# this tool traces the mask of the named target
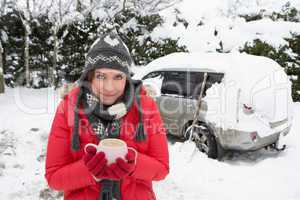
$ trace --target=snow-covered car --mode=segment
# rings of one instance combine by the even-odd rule
[[[281,138],[290,132],[292,120],[292,109],[291,82],[281,66],[269,58],[241,53],[173,53],[155,60],[144,67],[132,78],[141,79],[148,92],[156,101],[169,134],[187,139],[193,139],[200,150],[212,158],[217,158],[227,150],[251,151],[269,147],[277,150],[282,149]]]

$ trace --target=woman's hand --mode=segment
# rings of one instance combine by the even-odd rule
[[[105,178],[107,165],[107,158],[106,160],[105,155],[103,152],[99,152],[97,153],[96,149],[93,147],[87,147],[86,150],[86,152],[83,158],[83,160],[87,168],[91,174],[92,174],[96,181],[100,181],[101,179]]]
[[[126,160],[122,158],[117,158],[115,163],[112,164],[107,167],[106,171],[108,175],[107,174],[107,178],[115,180],[119,180],[124,178],[125,177],[130,175],[135,170],[136,160],[136,152],[133,151],[129,149],[127,154],[126,156]]]

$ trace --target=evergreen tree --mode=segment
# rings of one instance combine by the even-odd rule
[[[31,25],[30,46],[30,59],[29,64],[30,62],[31,76],[31,83],[32,87],[36,88],[45,87],[49,86],[49,79],[48,81],[49,73],[49,68],[52,64],[52,57],[53,45],[51,41],[51,31],[50,33],[51,24],[46,16],[40,16],[31,22],[30,27]]]
[[[289,47],[292,51],[294,55],[291,55],[291,61],[287,63],[287,73],[295,78],[292,79],[293,85],[292,87],[293,91],[293,96],[295,101],[300,101],[300,33],[299,35],[293,34],[293,37],[289,39],[285,39],[288,41],[289,45]]]
[[[0,38],[3,46],[4,51],[3,56],[3,69],[5,76],[5,81],[7,85],[13,87],[17,85],[23,85],[25,80],[24,71],[25,71],[24,66],[24,58],[23,60],[24,54],[24,28],[16,10],[11,10],[11,11],[0,17],[0,29],[2,32],[2,36],[4,33],[7,37],[6,40],[3,40],[3,36]]]
[[[93,20],[90,15],[83,20],[85,21],[78,21],[69,25],[64,25],[61,30],[58,36],[62,42],[59,49],[59,60],[57,72],[59,76],[59,82],[63,79],[69,82],[70,81],[72,82],[78,79],[84,66],[85,62],[85,54],[87,53],[88,49],[93,42],[99,35],[98,30],[99,25],[100,27],[100,22],[97,20]]]

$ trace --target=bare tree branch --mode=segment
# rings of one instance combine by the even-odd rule
[[[1,17],[5,12],[6,5],[7,1],[6,0],[2,0],[0,14]]]
[[[0,42],[0,93],[4,93],[5,91],[5,87],[4,74],[3,59],[3,54],[4,50],[3,49],[1,39]]]
[[[126,8],[126,4],[127,0],[123,0],[123,6],[122,10],[123,12]]]
[[[174,5],[182,1],[183,0],[133,0],[132,2],[135,8],[143,9],[147,8],[149,9],[147,9],[149,13],[156,13],[173,6]]]

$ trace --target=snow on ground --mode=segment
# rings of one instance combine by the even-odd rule
[[[300,103],[294,103],[294,121],[291,132],[286,139],[288,147],[283,153],[271,153],[263,150],[251,153],[237,154],[221,162],[209,159],[204,155],[196,151],[194,145],[189,143],[177,143],[169,145],[170,155],[170,175],[163,181],[154,183],[154,187],[158,200],[226,200],[251,199],[300,200],[299,186],[300,174],[300,162],[298,158],[300,151],[300,134],[298,134],[300,114]],[[7,89],[5,94],[0,94],[0,186],[0,199],[6,200],[21,199],[61,199],[54,197],[59,195],[48,190],[44,177],[44,157],[48,135],[52,119],[58,100],[57,92],[53,92],[51,88],[47,89],[35,90],[20,88]]]
[[[0,200],[17,199],[38,199],[40,191],[47,187],[44,178],[44,160],[46,148],[46,143],[56,105],[57,99],[57,95],[50,89],[35,90],[31,89],[16,88],[14,89],[7,89],[5,94],[0,94],[0,178],[0,183],[1,187],[0,196]]]
[[[251,153],[237,154],[232,158],[228,158],[222,162],[209,159],[204,155],[197,152],[194,154],[195,146],[189,143],[177,143],[170,147],[171,163],[171,172],[167,180],[172,181],[182,192],[183,199],[194,200],[198,199],[211,200],[218,200],[222,199],[227,200],[243,199],[244,200],[253,199],[260,200],[264,199],[287,200],[300,200],[300,194],[299,190],[300,166],[299,156],[300,148],[300,137],[297,133],[300,127],[295,121],[299,120],[300,103],[295,103],[294,107],[296,115],[294,119],[294,123],[290,134],[286,140],[288,147],[285,151],[280,153],[270,152],[263,150]],[[169,182],[163,182],[159,184],[162,187]],[[156,190],[160,191],[159,186]]]

